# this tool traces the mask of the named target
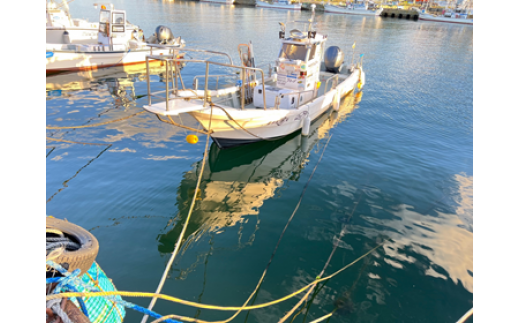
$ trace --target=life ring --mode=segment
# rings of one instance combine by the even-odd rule
[[[99,248],[99,244],[96,238],[88,231],[81,227],[66,221],[50,217],[46,217],[46,234],[47,252],[65,245],[64,251],[51,260],[65,267],[71,272],[79,268],[82,274],[88,271],[92,265],[98,253]]]

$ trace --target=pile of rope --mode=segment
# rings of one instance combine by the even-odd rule
[[[55,249],[63,248],[71,251],[80,249],[81,246],[77,243],[71,240],[67,237],[60,231],[56,229],[46,228],[46,233],[56,234],[59,237],[46,236],[46,252],[48,257],[51,251]]]
[[[62,319],[64,323],[72,323],[66,314],[60,306],[61,299],[71,297],[71,301],[78,304],[83,313],[91,322],[95,323],[105,321],[108,316],[105,312],[95,318],[94,311],[99,309],[91,306],[92,302],[87,303],[82,297],[76,296],[65,296],[69,292],[80,294],[103,293],[102,297],[114,303],[113,308],[120,312],[116,304],[142,313],[161,320],[163,316],[133,303],[122,300],[120,296],[107,293],[117,293],[117,291],[105,291],[99,286],[93,286],[85,282],[85,280],[89,281],[90,277],[88,272],[81,277],[78,277],[80,273],[79,268],[70,273],[60,265],[51,260],[47,260],[46,265],[61,274],[61,277],[56,277],[46,278],[46,284],[57,284],[51,293],[46,298],[47,303],[47,308],[51,309],[54,314]],[[171,319],[167,319],[163,322],[176,323],[182,323]],[[94,263],[91,270],[99,270],[97,263]],[[122,314],[118,313],[120,318],[119,322],[122,322]],[[84,279],[86,275],[89,277]]]

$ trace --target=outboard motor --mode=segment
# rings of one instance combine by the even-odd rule
[[[70,38],[69,32],[66,29],[63,33],[63,43],[68,44],[70,44],[71,43]]]
[[[156,35],[158,43],[161,44],[166,44],[172,42],[174,38],[172,31],[167,27],[162,25],[159,25],[156,29],[155,35]]]
[[[332,46],[327,48],[324,55],[324,60],[326,71],[334,73],[339,73],[342,63],[343,65],[344,58],[344,54],[342,50],[337,46]]]

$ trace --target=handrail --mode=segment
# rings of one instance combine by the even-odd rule
[[[330,81],[335,78],[336,80],[336,86],[338,85],[339,81],[339,74],[336,74],[332,76],[327,79],[325,83],[324,93],[327,93],[327,89],[329,82]],[[331,89],[333,88],[331,85]]]
[[[239,75],[233,74],[224,74],[222,75],[208,75],[208,78],[216,78],[216,90],[218,90],[218,81],[220,77],[236,77]],[[196,75],[195,77],[194,75],[193,84],[194,90],[197,90],[198,88],[198,78],[203,77],[205,77],[205,75]]]
[[[226,56],[229,60],[230,64],[234,65],[233,61],[230,55],[224,52],[212,51],[208,50],[194,49],[183,47],[181,48],[180,45],[171,45],[153,44],[149,44],[147,45],[151,47],[164,48],[182,49],[182,51],[199,52],[214,54]]]
[[[150,59],[164,61],[166,62],[166,81],[165,79],[166,87],[166,111],[169,111],[169,103],[168,105],[169,97],[169,75],[168,70],[169,62],[181,62],[204,63],[206,64],[206,68],[205,77],[206,81],[205,83],[203,107],[207,107],[209,92],[208,93],[209,64],[214,65],[241,69],[243,75],[245,70],[250,70],[256,73],[260,71],[262,80],[262,89],[264,110],[266,110],[265,85],[264,73],[262,69],[258,68],[243,66],[238,66],[231,64],[222,63],[205,60],[187,59],[175,58],[175,54],[168,54],[164,55],[146,55],[147,84],[148,96],[148,102],[151,106],[150,72],[149,69],[149,63]],[[244,109],[244,102],[242,102],[241,108]],[[244,89],[244,81],[241,88]],[[227,56],[231,59],[228,54],[224,54]],[[177,88],[171,90],[177,91]],[[242,97],[245,95],[242,92]],[[211,52],[210,50],[205,52]]]

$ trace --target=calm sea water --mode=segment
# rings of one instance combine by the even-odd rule
[[[329,322],[454,322],[473,306],[473,101],[473,30],[471,26],[317,13],[318,29],[329,37],[327,46],[336,45],[345,49],[349,61],[353,41],[358,53],[363,53],[367,82],[361,94],[344,99],[339,113],[327,113],[314,124],[308,139],[297,134],[275,142],[222,151],[213,144],[204,171],[201,192],[186,234],[187,239],[166,280],[163,293],[200,303],[233,306],[241,305],[253,290],[330,136],[330,141],[305,194],[301,206],[289,226],[256,299],[257,304],[283,297],[312,281],[322,269],[339,237],[338,247],[325,274],[332,273],[361,256],[384,239],[391,238],[384,246],[329,281],[293,322],[309,322],[334,310],[340,304]],[[149,113],[103,127],[47,131],[47,137],[99,145],[85,145],[47,141],[47,214],[74,222],[92,232],[101,243],[97,261],[121,291],[155,291],[183,225],[202,165],[205,137],[194,146],[185,142],[186,131],[161,122]],[[229,52],[238,62],[237,44],[253,41],[257,63],[272,61],[278,50],[278,22],[310,18],[310,11],[294,12],[182,1],[114,1],[116,8],[127,9],[128,19],[150,35],[160,23],[171,27],[175,36],[182,36],[189,46]],[[142,67],[47,77],[47,125],[66,126],[105,122],[139,112],[147,101]],[[273,322],[280,318],[297,303],[298,297],[273,306],[240,314],[233,322]],[[199,310],[159,300],[154,309],[161,314],[176,314],[208,320],[226,319],[234,312]],[[96,20],[97,12],[88,0],[71,3],[71,15]],[[185,80],[204,71],[198,66],[184,67]],[[126,322],[138,322],[142,316],[129,311]],[[162,88],[161,76],[155,75],[152,89]],[[127,299],[146,307],[150,299]],[[181,122],[195,126],[195,121],[186,115]]]

